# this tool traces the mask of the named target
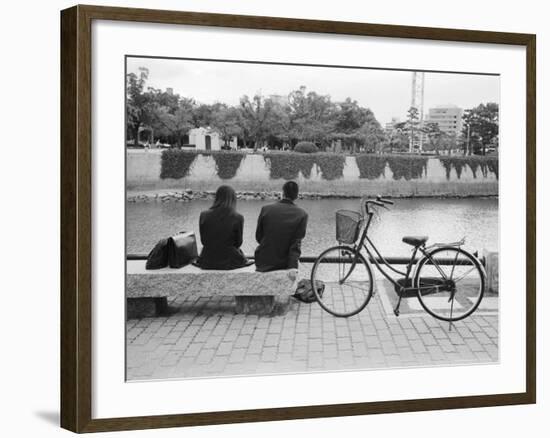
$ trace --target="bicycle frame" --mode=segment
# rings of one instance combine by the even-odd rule
[[[374,262],[377,269],[384,277],[392,283],[398,292],[399,297],[398,302],[394,310],[395,315],[399,315],[399,309],[403,296],[408,292],[417,292],[421,289],[438,289],[444,284],[433,284],[426,286],[415,286],[407,287],[410,280],[412,269],[420,259],[415,259],[419,251],[423,256],[428,258],[429,262],[434,265],[445,280],[445,285],[448,279],[444,271],[440,268],[438,263],[431,257],[429,249],[442,245],[436,244],[429,247],[419,246],[414,247],[411,257],[404,272],[395,268],[386,261],[374,243],[368,236],[368,231],[374,214],[372,211],[366,210],[367,220],[358,243],[354,244],[355,257],[348,273],[342,281],[343,282],[351,275],[357,263],[361,249],[365,250],[370,261]],[[389,274],[386,268],[392,271],[400,276],[399,280],[403,280],[404,285],[401,284]],[[447,245],[454,246],[459,246],[463,244],[464,240]],[[440,263],[446,264],[450,261],[441,260]],[[452,261],[455,265],[457,260]]]
[[[405,272],[399,270],[390,265],[385,259],[372,241],[368,236],[368,232],[372,219],[374,213],[368,210],[367,215],[367,220],[361,235],[359,242],[355,244],[354,248],[358,253],[363,247],[369,256],[369,260],[373,261],[379,272],[397,287],[401,287],[385,270],[375,256],[369,247],[370,245],[385,267],[399,275],[406,280],[409,278],[412,268],[416,261],[415,257],[418,251],[418,247],[415,248],[409,261]]]

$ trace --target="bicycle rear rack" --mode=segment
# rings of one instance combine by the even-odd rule
[[[460,240],[455,242],[445,243],[435,243],[425,248],[426,251],[431,249],[434,248],[446,247],[447,246],[460,247],[465,244],[466,238],[464,237]]]

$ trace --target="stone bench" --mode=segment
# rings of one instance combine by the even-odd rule
[[[256,272],[254,265],[230,271],[214,270],[203,270],[191,265],[178,269],[167,268],[156,270],[145,270],[145,260],[128,260],[126,282],[127,318],[133,318],[157,315],[166,311],[167,307],[167,299],[179,296],[209,297],[214,296],[234,296],[236,300],[236,312],[250,314],[270,314],[283,312],[287,310],[290,301],[290,297],[296,289],[297,270],[283,270],[264,273]]]

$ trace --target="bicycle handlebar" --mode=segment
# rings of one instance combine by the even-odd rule
[[[372,201],[368,201],[366,202],[372,204],[383,207],[385,204],[382,202],[373,200]]]
[[[365,214],[369,212],[368,206],[371,205],[375,205],[381,207],[386,207],[387,204],[392,205],[394,204],[394,202],[387,199],[382,198],[381,196],[377,196],[376,199],[371,199],[367,200],[363,203],[362,204],[362,208],[363,214]]]

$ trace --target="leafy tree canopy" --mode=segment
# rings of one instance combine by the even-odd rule
[[[490,102],[485,104],[481,104],[464,112],[462,134],[465,146],[465,153],[471,154],[476,149],[481,151],[482,155],[485,155],[487,147],[496,145],[498,147],[499,119],[499,104]]]

